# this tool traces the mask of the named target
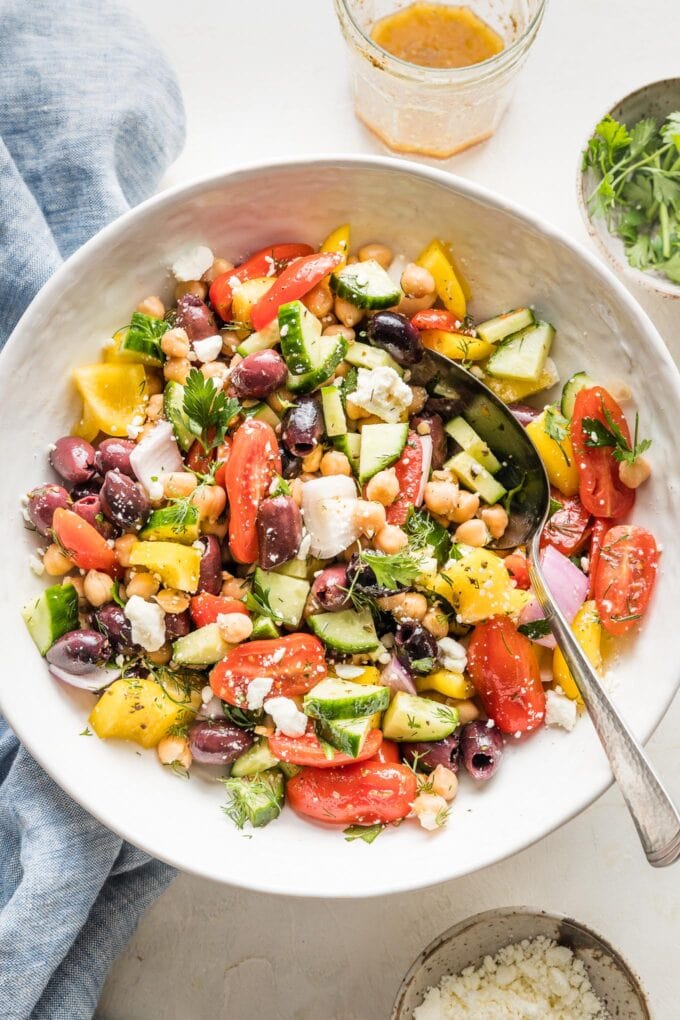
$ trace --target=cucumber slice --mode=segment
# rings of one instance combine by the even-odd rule
[[[433,741],[443,739],[451,734],[459,724],[458,711],[454,708],[424,697],[411,695],[398,690],[384,716],[382,727],[385,738],[401,742],[409,742],[427,740]]]
[[[344,266],[330,275],[330,287],[333,292],[359,308],[382,309],[398,304],[402,297],[402,291],[377,261],[371,259],[366,261]]]
[[[303,711],[312,718],[331,720],[341,719],[346,720],[367,716],[384,711],[389,703],[389,691],[387,687],[376,685],[367,685],[335,678],[328,678],[318,684],[304,696]]]
[[[262,592],[267,598],[272,611],[276,614],[276,620],[288,626],[295,627],[300,623],[311,585],[305,580],[272,572],[267,572],[258,567],[254,575],[253,586]]]
[[[346,433],[345,435],[335,436],[333,440],[333,444],[335,448],[347,456],[354,474],[358,476],[359,470],[361,442],[361,433]]]
[[[281,420],[274,410],[266,402],[261,402],[248,408],[244,408],[242,412],[244,418],[250,418],[262,421],[270,425],[273,429],[277,429],[281,425]]]
[[[284,778],[282,772],[275,768],[254,775],[229,778],[224,785],[230,797],[230,803],[225,810],[240,829],[247,820],[253,827],[262,827],[280,815],[284,800]]]
[[[380,471],[394,463],[398,460],[404,448],[408,433],[408,423],[404,423],[367,425],[363,427],[361,434],[359,473],[359,481],[363,484]]]
[[[501,469],[501,464],[475,430],[461,417],[456,417],[448,422],[445,426],[445,430],[463,450],[476,460],[492,474],[496,474]]]
[[[326,433],[329,438],[340,436],[347,433],[347,424],[341,394],[339,388],[335,386],[329,386],[321,388],[321,397]]]
[[[368,734],[374,726],[372,717],[365,717],[356,719],[342,719],[331,721],[321,719],[317,721],[315,727],[317,735],[320,739],[324,740],[337,750],[356,758],[361,750]]]
[[[251,333],[248,337],[241,342],[237,348],[237,352],[244,358],[249,354],[273,348],[279,343],[279,338],[278,321],[275,319],[262,330]]]
[[[224,657],[232,646],[224,640],[216,623],[210,623],[176,640],[173,645],[173,661],[179,665],[201,667],[212,665]]]
[[[278,766],[278,761],[272,753],[267,739],[263,738],[257,741],[234,761],[230,773],[232,777],[241,777],[255,775]]]
[[[253,623],[252,639],[274,639],[280,637],[280,632],[271,618],[263,615],[254,618]]]
[[[489,343],[496,343],[534,324],[535,320],[533,313],[530,308],[518,308],[495,317],[479,324],[476,328],[477,335],[483,340]]]
[[[20,611],[29,632],[41,655],[45,655],[53,643],[59,638],[70,631],[77,629],[79,625],[78,612],[78,597],[75,587],[71,584],[57,584],[47,588],[34,600],[24,606]]]
[[[369,652],[378,647],[379,642],[371,614],[367,608],[360,611],[346,610],[338,612],[317,614],[309,617],[308,622],[311,629],[328,647],[349,653]]]
[[[182,511],[180,520],[175,506],[164,507],[152,511],[143,530],[138,534],[141,540],[160,540],[175,541],[183,544],[190,545],[199,538],[200,522],[198,507],[188,503]]]
[[[300,374],[314,369],[322,359],[320,355],[320,345],[322,333],[322,325],[319,319],[310,312],[301,301],[295,300],[280,306],[278,313],[279,332],[281,341],[281,351],[291,373]]]
[[[455,455],[446,462],[445,467],[453,472],[466,487],[475,492],[488,504],[493,505],[503,498],[506,494],[506,489],[473,457],[468,453],[464,451]]]
[[[118,353],[133,356],[135,361],[151,366],[159,366],[163,365],[165,358],[160,345],[161,339],[165,332],[170,328],[170,324],[164,320],[155,318],[139,312],[134,312],[131,318],[131,322],[122,339]]]
[[[178,443],[183,451],[187,452],[197,437],[190,431],[188,418],[183,409],[184,399],[184,388],[180,383],[171,380],[166,384],[164,392],[164,413],[166,418],[172,425]]]
[[[302,771],[302,767],[288,762],[279,762],[279,768],[287,779],[293,778],[296,775]]]
[[[555,335],[555,329],[549,324],[542,321],[514,335],[499,347],[490,357],[485,370],[490,376],[526,381],[534,381],[539,378],[544,367]]]
[[[402,377],[405,371],[391,356],[388,352],[361,342],[357,341],[350,345],[345,355],[345,359],[350,365],[371,369],[379,367],[391,367]]]
[[[300,374],[288,373],[287,386],[292,392],[302,394],[310,392],[328,380],[344,357],[348,347],[347,341],[342,337],[322,337],[319,345],[318,352],[320,360],[318,364],[310,370]]]
[[[565,418],[572,420],[575,401],[578,394],[581,390],[590,388],[596,385],[595,381],[585,372],[577,372],[568,379],[563,388],[561,400],[561,412]]]
[[[275,573],[303,580],[307,580],[309,576],[307,561],[300,559],[292,559],[275,568]]]

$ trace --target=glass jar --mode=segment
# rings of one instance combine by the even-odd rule
[[[391,55],[370,37],[376,22],[410,5],[414,0],[334,0],[343,35],[348,45],[352,89],[356,116],[390,148],[398,152],[445,158],[488,138],[494,133],[510,100],[515,79],[537,34],[547,0],[470,0],[466,6],[503,38],[504,50],[482,62],[461,68],[429,68],[410,63]]]

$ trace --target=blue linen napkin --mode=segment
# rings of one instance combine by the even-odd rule
[[[153,191],[167,165],[180,153],[184,138],[184,110],[173,72],[142,26],[130,13],[103,0],[45,0],[37,5],[20,0],[0,1],[0,347],[30,300],[61,262],[97,230]],[[4,1020],[83,1020],[92,1016],[108,969],[148,906],[174,877],[173,870],[123,842],[86,813],[39,768],[0,716],[0,1017]]]

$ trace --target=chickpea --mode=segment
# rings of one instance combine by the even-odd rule
[[[464,725],[479,718],[481,714],[475,702],[469,699],[456,701],[455,706],[458,712],[460,725]]]
[[[164,354],[170,358],[188,358],[190,353],[190,345],[185,329],[177,328],[168,331],[163,336],[161,340],[161,348]]]
[[[323,455],[320,464],[320,468],[321,474],[325,476],[336,475],[340,475],[351,476],[352,472],[349,460],[343,452],[335,451],[329,451]]]
[[[323,455],[323,449],[319,444],[308,454],[302,459],[302,468],[305,473],[314,473],[319,469]]]
[[[408,408],[408,415],[410,416],[419,413],[424,407],[428,399],[429,395],[425,388],[418,386],[411,387],[412,394],[412,398]]]
[[[298,476],[290,480],[289,485],[291,496],[298,507],[302,506],[303,492],[303,483]]]
[[[234,268],[233,264],[228,260],[220,257],[216,257],[213,262],[211,267],[204,273],[201,279],[205,283],[212,284],[217,277],[229,271]]]
[[[343,378],[348,374],[351,367],[348,362],[343,360],[337,367],[335,371],[334,379]]]
[[[359,431],[366,425],[380,424],[384,424],[384,420],[378,416],[373,414],[369,414],[360,420],[358,427]]]
[[[172,658],[172,646],[170,642],[165,642],[160,648],[155,651],[146,653],[146,658],[155,665],[166,665]]]
[[[83,589],[86,600],[94,607],[97,608],[112,600],[113,595],[113,580],[107,573],[92,569],[85,575],[83,583]]]
[[[334,304],[334,311],[337,318],[344,326],[353,327],[363,318],[363,310],[352,304],[344,298],[336,297]]]
[[[208,363],[202,365],[200,370],[204,378],[217,380],[221,383],[220,388],[223,388],[228,379],[230,371],[227,365],[221,362],[216,361]]]
[[[201,523],[201,533],[207,535],[214,535],[219,538],[220,541],[223,541],[227,534],[229,529],[229,524],[226,519],[221,522],[209,520],[206,520]]]
[[[434,514],[445,516],[452,515],[458,506],[459,490],[457,485],[450,481],[434,480],[427,483],[424,495],[424,501],[427,508]]]
[[[146,395],[150,398],[155,395],[162,394],[164,390],[164,382],[160,371],[155,371],[147,367],[146,372]]]
[[[177,614],[183,612],[189,608],[189,598],[182,592],[176,589],[165,588],[158,591],[155,597],[156,601],[166,613],[173,614]]]
[[[71,576],[63,577],[62,585],[72,585],[78,594],[79,607],[83,608],[86,602],[84,591],[84,578],[78,575]]]
[[[448,807],[447,801],[441,796],[433,793],[422,792],[417,795],[411,806],[422,827],[429,831],[439,828],[445,818]]]
[[[626,486],[631,489],[636,489],[650,477],[651,472],[651,468],[648,461],[642,457],[638,457],[632,465],[625,461],[621,461],[618,468],[620,481]]]
[[[164,403],[162,394],[153,394],[147,403],[146,412],[147,419],[155,421],[162,416]]]
[[[431,427],[429,422],[425,421],[420,421],[416,427],[417,434],[423,436],[431,434]]]
[[[309,291],[303,300],[304,303],[310,312],[318,318],[321,318],[332,311],[334,304],[334,298],[327,279],[324,279]]]
[[[449,626],[447,617],[439,607],[430,607],[422,620],[422,626],[438,640],[448,635]]]
[[[243,613],[237,612],[218,615],[217,620],[218,627],[221,635],[226,642],[230,644],[238,644],[246,640],[251,636],[253,629],[253,625],[249,616]]]
[[[153,295],[146,298],[139,303],[136,308],[137,312],[141,313],[153,318],[162,319],[165,314],[165,308],[164,304],[158,296]]]
[[[125,534],[114,541],[114,550],[119,563],[122,567],[126,568],[130,566],[130,558],[131,550],[138,540],[135,534]]]
[[[379,472],[369,480],[366,486],[366,498],[370,501],[378,502],[386,506],[392,505],[399,493],[399,482],[394,468],[389,468]]]
[[[247,582],[243,579],[237,578],[225,571],[222,574],[223,581],[221,589],[221,595],[228,598],[243,601],[248,591],[248,587]]]
[[[126,589],[128,598],[137,595],[143,598],[147,598],[154,595],[158,592],[160,585],[159,580],[151,572],[137,572],[132,574],[126,585]]]
[[[450,516],[455,523],[460,524],[470,520],[478,511],[480,504],[480,500],[478,495],[464,491],[459,492],[457,504]]]
[[[163,485],[165,497],[169,499],[177,499],[185,497],[189,495],[197,488],[198,482],[194,474],[190,472],[169,472],[163,476]]]
[[[360,262],[371,260],[375,261],[385,269],[387,269],[393,260],[393,254],[390,248],[383,244],[379,243],[370,243],[365,245],[358,250],[358,257]]]
[[[350,397],[346,397],[345,410],[348,418],[353,421],[357,421],[368,417],[368,412],[352,401]]]
[[[191,503],[197,507],[199,512],[199,517],[201,520],[216,521],[222,514],[226,506],[226,492],[220,485],[200,485],[194,491],[191,496]]]
[[[356,333],[353,328],[340,324],[333,324],[324,329],[323,334],[325,336],[341,336],[350,344],[354,342],[356,338]]]
[[[175,736],[165,736],[158,744],[156,749],[159,760],[163,765],[170,765],[176,762],[180,764],[183,768],[188,769],[192,762],[192,758],[187,739],[183,737]]]
[[[482,509],[479,515],[481,519],[485,524],[492,538],[497,539],[501,538],[507,528],[509,521],[508,514],[502,506],[498,505]]]
[[[614,380],[608,384],[607,389],[611,396],[619,403],[624,403],[632,399],[632,392],[630,386],[622,380]]]
[[[399,621],[409,620],[422,621],[428,610],[428,603],[424,595],[416,592],[405,592],[379,599],[379,607],[391,613]]]
[[[386,516],[385,509],[382,503],[363,500],[358,500],[355,505],[354,512],[354,522],[364,536],[371,538],[384,528],[386,524]]]
[[[208,291],[207,285],[201,281],[184,281],[178,283],[174,291],[175,300],[178,301],[186,294],[192,294],[198,297],[202,300],[206,298]]]
[[[50,576],[58,576],[66,574],[74,568],[75,564],[72,559],[62,552],[58,545],[53,543],[46,550],[43,556],[43,563],[46,573]]]
[[[452,801],[456,796],[458,788],[458,779],[456,775],[452,770],[441,764],[438,764],[433,771],[430,776],[431,789],[434,794],[442,797],[447,801]]]
[[[269,395],[266,399],[266,402],[275,413],[282,416],[285,412],[287,408],[294,399],[292,394],[287,390],[282,388]]]
[[[400,282],[402,290],[407,297],[422,298],[430,295],[435,292],[435,281],[431,273],[426,268],[419,266],[415,263],[409,263],[402,273]]]
[[[474,518],[459,525],[455,532],[455,541],[459,543],[466,544],[475,547],[482,547],[486,545],[490,536],[486,524],[478,518]]]
[[[188,358],[170,358],[165,363],[163,370],[164,378],[168,381],[173,381],[181,383],[183,385],[186,381],[191,370],[191,363]]]
[[[405,296],[396,307],[396,311],[410,318],[419,311],[432,307],[436,300],[436,292],[420,298]]]
[[[375,548],[387,554],[393,554],[404,548],[408,543],[408,537],[404,531],[398,526],[388,524],[377,533],[374,540],[374,544]]]

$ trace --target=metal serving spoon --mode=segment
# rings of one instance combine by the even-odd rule
[[[650,865],[659,867],[671,864],[680,857],[680,816],[640,746],[613,704],[562,613],[551,596],[540,566],[539,553],[540,535],[549,513],[550,499],[549,483],[542,461],[525,430],[512,413],[481,381],[454,362],[434,352],[428,351],[423,362],[414,367],[412,381],[422,384],[434,382],[443,399],[450,400],[452,413],[462,415],[503,463],[503,481],[508,490],[518,487],[511,503],[509,526],[502,539],[495,543],[497,548],[512,548],[519,544],[526,544],[532,586],[558,645],[562,652],[609,760],[610,765],[637,828],[639,837]]]

